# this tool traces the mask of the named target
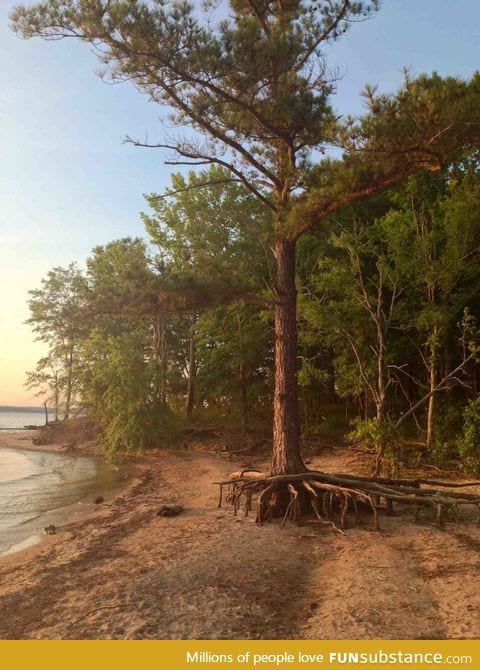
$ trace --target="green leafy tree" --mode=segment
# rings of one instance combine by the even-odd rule
[[[55,382],[56,392],[61,398],[64,419],[68,420],[77,389],[79,359],[78,354],[79,343],[84,335],[86,326],[84,311],[86,303],[86,282],[84,276],[75,263],[71,263],[67,268],[57,267],[48,272],[46,278],[42,279],[41,288],[29,292],[30,297],[29,301],[30,317],[27,321],[31,326],[37,340],[47,343],[49,347],[49,353],[45,361],[45,366],[41,363],[35,374],[48,374],[46,370],[54,364],[57,376]],[[34,378],[30,376],[28,383],[33,382]]]
[[[477,303],[478,297],[480,273],[479,236],[480,229],[473,204],[478,193],[479,185],[478,173],[470,167],[468,172],[452,180],[449,174],[436,176],[424,174],[410,178],[405,188],[395,195],[392,209],[387,216],[391,228],[401,230],[404,273],[407,281],[412,288],[409,320],[415,331],[414,336],[421,361],[425,367],[428,379],[426,384],[429,394],[427,418],[427,445],[432,448],[434,436],[434,412],[438,381],[442,375],[441,371],[449,368],[458,337],[457,324],[461,321],[464,310]]]
[[[146,197],[152,211],[142,216],[147,231],[157,250],[157,266],[161,271],[164,292],[170,285],[172,305],[166,309],[173,337],[169,337],[171,360],[176,363],[172,372],[177,378],[175,385],[178,391],[184,386],[186,417],[192,416],[197,378],[208,359],[210,366],[215,355],[222,351],[225,359],[230,355],[238,367],[233,375],[240,378],[243,422],[246,426],[247,384],[251,375],[246,370],[252,365],[247,344],[253,341],[246,336],[246,315],[255,322],[250,325],[258,327],[257,343],[261,342],[265,327],[258,315],[259,306],[272,308],[265,296],[268,277],[268,261],[270,254],[266,243],[271,218],[254,197],[237,184],[231,182],[228,172],[224,168],[212,167],[197,174],[192,172],[187,176],[173,175],[171,188],[163,195],[153,194]],[[233,309],[214,306],[233,302]],[[216,374],[221,374],[224,381],[226,370],[217,367]],[[210,378],[211,388],[218,388],[211,376],[205,373]],[[200,336],[203,345],[200,351],[197,345]],[[213,397],[211,393],[207,393],[211,405]],[[204,383],[202,397],[206,400]],[[232,371],[229,363],[229,380]]]
[[[158,444],[161,435],[173,434],[172,416],[166,406],[166,352],[164,324],[164,315],[150,302],[158,280],[158,273],[149,257],[145,243],[139,239],[124,238],[94,249],[87,261],[89,332],[82,345],[82,391],[84,402],[96,418],[103,430],[103,439],[109,454],[121,449],[130,450],[147,448]]]
[[[175,439],[175,427],[172,415],[151,384],[154,377],[153,365],[148,345],[149,335],[147,327],[138,326],[134,330],[122,332],[114,336],[107,336],[100,330],[94,329],[84,347],[84,355],[88,362],[83,374],[83,395],[85,403],[102,430],[101,440],[107,454],[112,456],[120,452],[131,452],[158,447],[171,447]]]
[[[475,208],[478,189],[478,175],[470,159],[467,170],[452,166],[444,174],[432,175],[425,173],[410,178],[405,186],[376,200],[348,210],[332,221],[333,232],[329,239],[309,243],[304,253],[317,259],[303,276],[301,315],[312,338],[317,331],[317,352],[323,337],[335,351],[336,389],[341,396],[369,399],[375,409],[376,425],[368,423],[370,434],[377,438],[388,433],[387,423],[397,429],[408,418],[427,407],[427,445],[432,446],[433,409],[435,397],[440,393],[464,386],[475,364],[474,348],[467,344],[459,328],[466,308],[476,310],[480,283],[479,231]],[[363,402],[365,420],[371,416],[368,402]],[[463,402],[461,396],[452,402]]]
[[[255,306],[237,302],[229,305],[204,312],[199,319],[198,328],[198,347],[200,364],[198,382],[200,398],[205,405],[223,407],[223,414],[229,422],[240,419],[242,430],[246,433],[256,416],[261,420],[265,415],[265,406],[271,404],[272,384],[272,347],[271,312],[261,311]]]
[[[55,421],[59,422],[60,402],[60,397],[61,391],[60,387],[61,365],[51,354],[38,360],[34,371],[27,372],[26,388],[30,390],[35,390],[35,397],[43,397],[46,404],[53,404]]]

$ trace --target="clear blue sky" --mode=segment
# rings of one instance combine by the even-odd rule
[[[0,404],[36,404],[22,388],[25,370],[32,368],[44,349],[33,341],[27,326],[22,325],[28,314],[26,307],[27,290],[36,287],[49,268],[76,260],[82,264],[92,247],[123,236],[143,234],[138,214],[144,207],[142,194],[160,190],[168,184],[171,167],[163,165],[161,152],[121,144],[125,134],[142,137],[147,130],[151,138],[162,139],[161,109],[150,103],[129,84],[108,86],[93,74],[98,64],[89,47],[71,40],[49,43],[39,40],[21,41],[8,28],[8,15],[15,2],[2,0],[0,13]],[[436,70],[443,75],[469,76],[480,67],[479,43],[480,3],[476,0],[385,0],[375,19],[357,26],[343,40],[329,50],[330,66],[338,66],[344,75],[338,86],[336,108],[344,114],[362,111],[360,92],[366,82],[379,85],[382,90],[395,90],[401,82],[401,69],[409,65],[415,74]]]

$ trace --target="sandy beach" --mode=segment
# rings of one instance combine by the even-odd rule
[[[20,430],[18,431],[0,431],[0,448],[8,448],[51,453],[59,453],[64,450],[63,445],[58,444],[41,446],[33,444],[33,439],[38,435],[38,431],[28,430]]]
[[[20,449],[28,451],[44,453],[63,453],[71,451],[83,455],[94,455],[99,453],[95,448],[94,444],[88,441],[83,442],[75,451],[70,449],[68,438],[62,439],[54,439],[51,444],[34,444],[33,440],[38,439],[43,429],[37,430],[0,431],[0,448]]]
[[[213,485],[241,464],[208,452],[152,452],[138,460],[139,477],[123,492],[120,501],[92,507],[90,515],[62,527],[58,535],[46,538],[41,545],[0,560],[0,637],[10,639],[291,639],[447,639],[478,638],[480,627],[480,595],[472,587],[480,573],[480,531],[469,517],[440,529],[428,521],[414,521],[412,510],[397,512],[398,516],[381,518],[381,532],[374,531],[369,517],[342,535],[315,523],[255,526],[253,518],[234,517],[230,508],[217,509],[218,487]],[[337,448],[315,459],[314,466],[332,470],[362,471],[357,458]],[[156,515],[163,505],[184,505],[183,514],[169,518]],[[22,449],[25,440],[15,438]]]

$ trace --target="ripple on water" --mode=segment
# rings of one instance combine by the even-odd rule
[[[94,496],[107,494],[121,486],[126,470],[126,466],[117,466],[88,457],[22,451],[18,450],[0,449],[0,555],[24,548],[40,540],[41,529],[51,523],[58,525],[65,522],[67,517],[84,510]]]

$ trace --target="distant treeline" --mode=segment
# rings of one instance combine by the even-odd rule
[[[24,413],[28,412],[29,413],[44,413],[45,411],[44,407],[28,407],[6,406],[0,406],[0,412],[5,412]],[[53,412],[53,409],[47,407],[47,410],[49,413]]]

